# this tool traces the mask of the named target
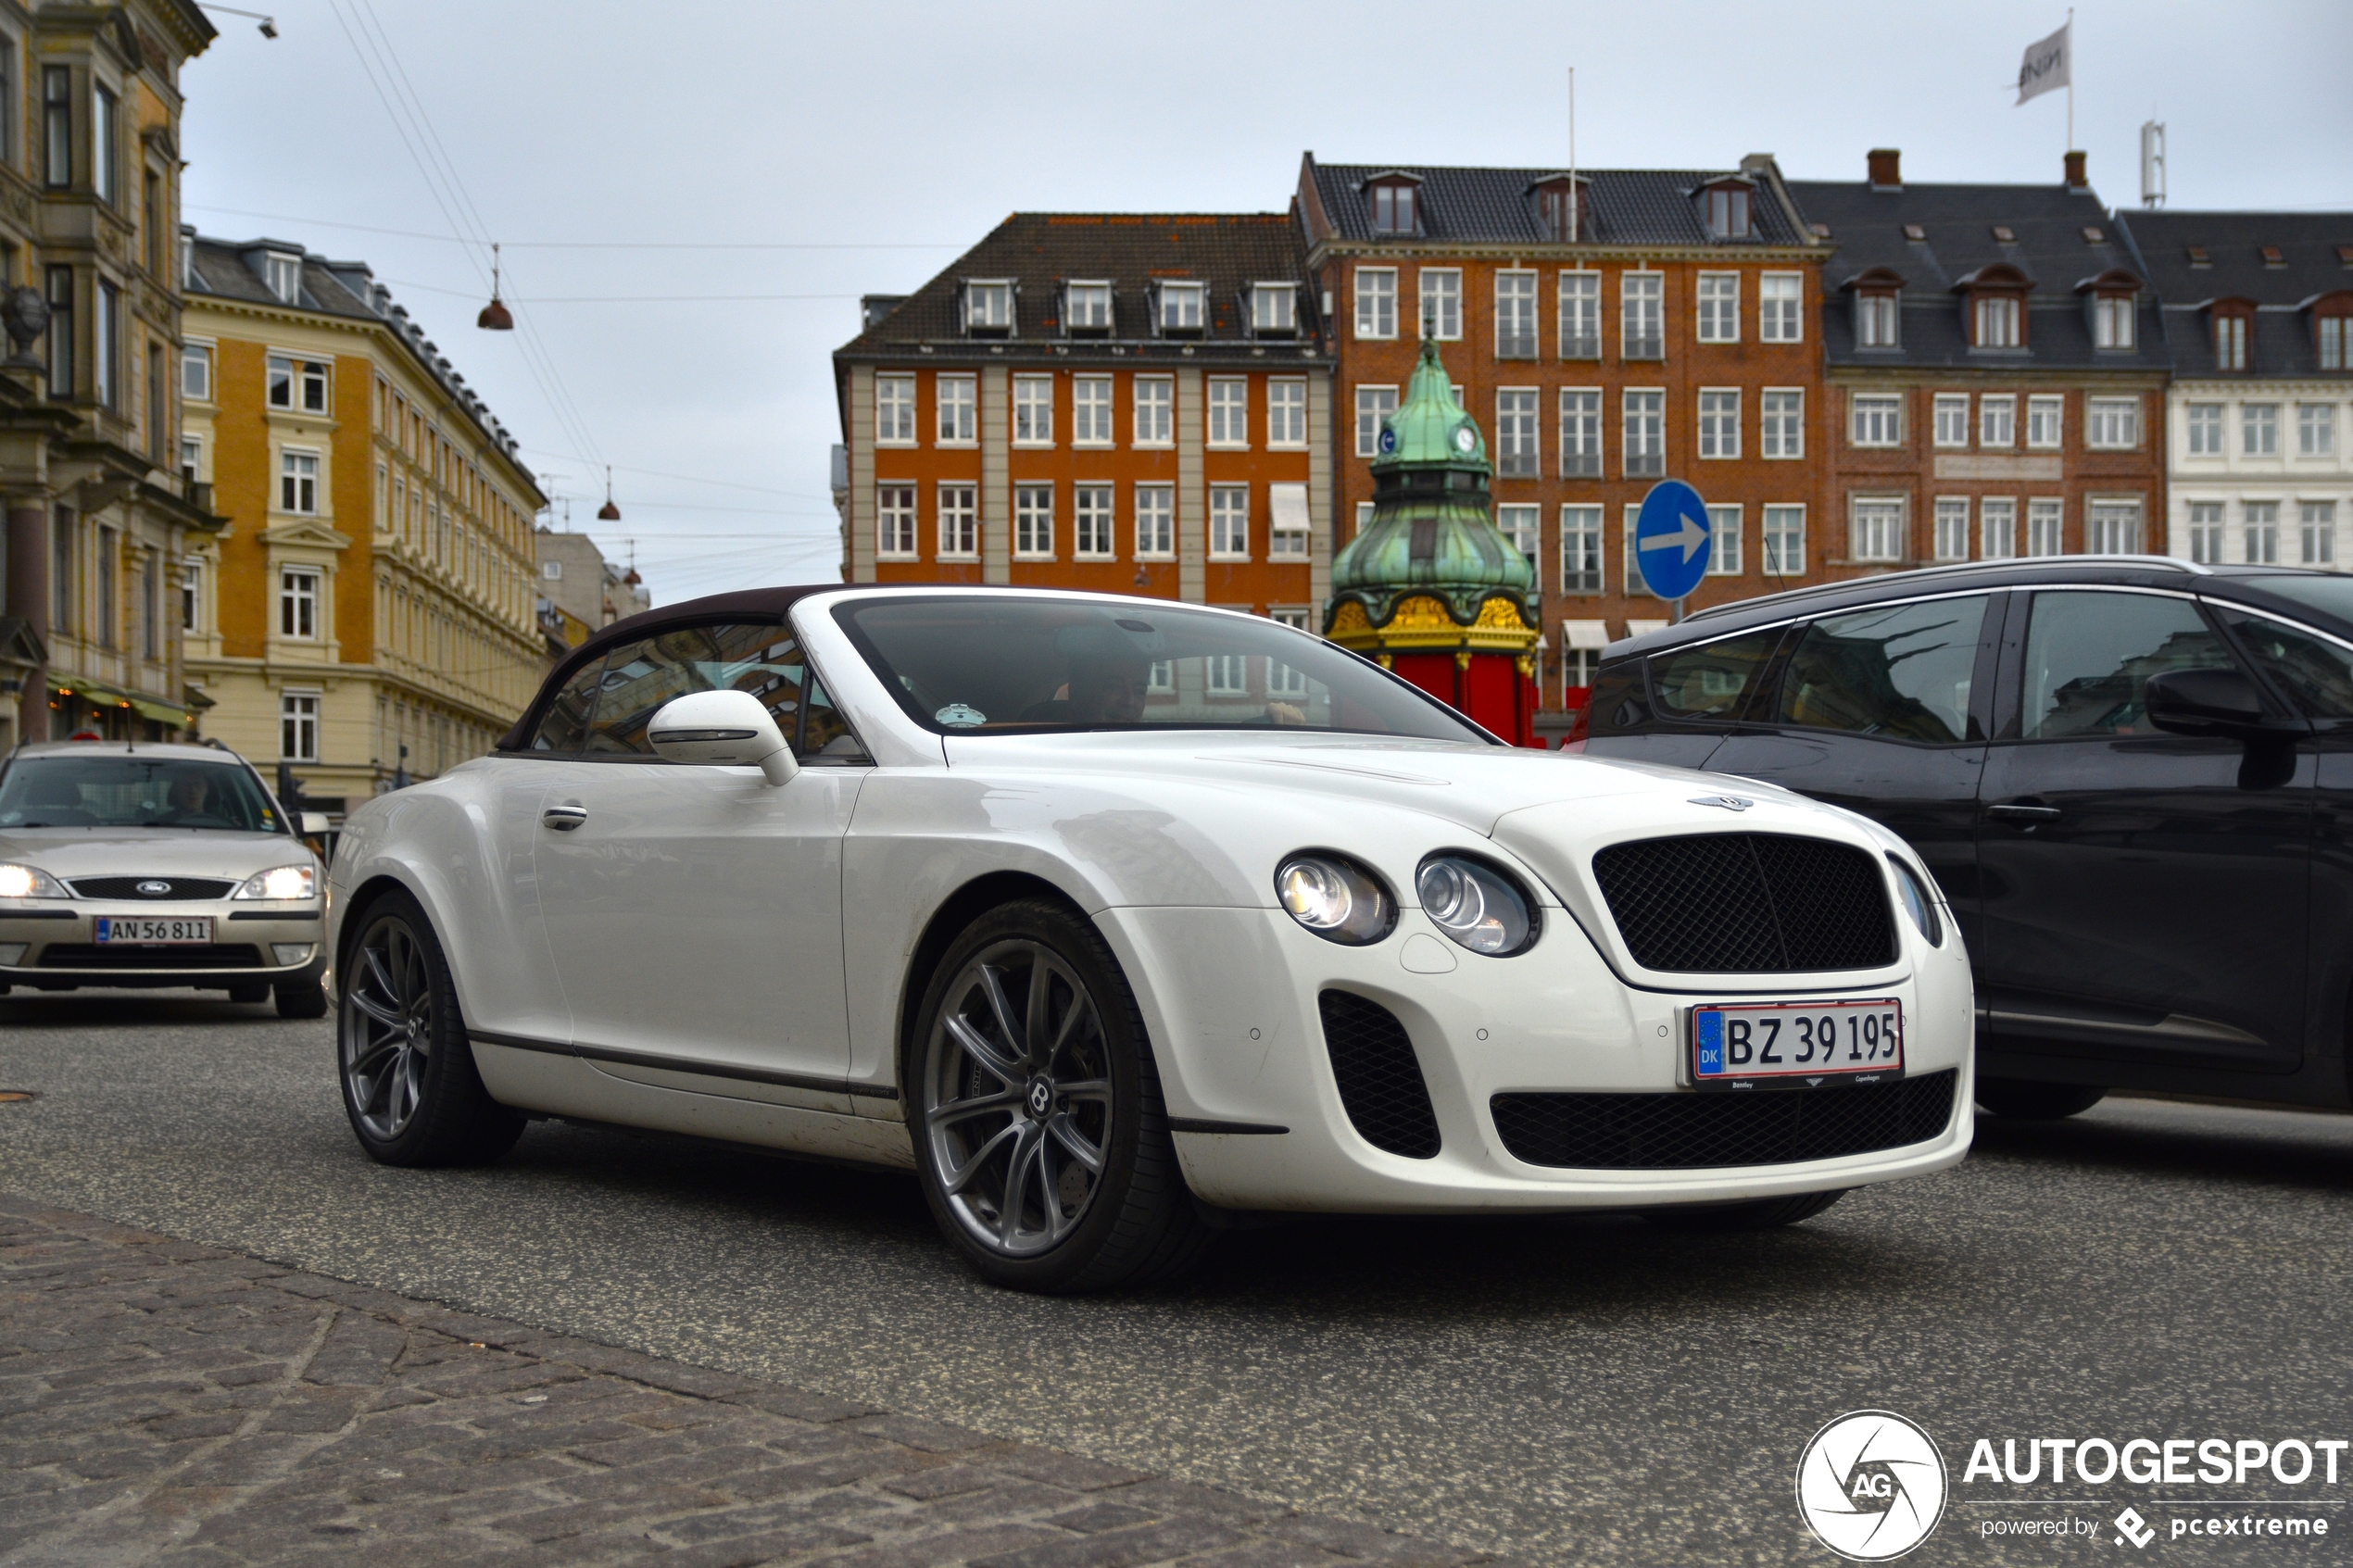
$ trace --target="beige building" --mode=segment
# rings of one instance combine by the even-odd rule
[[[590,632],[650,608],[650,596],[634,568],[623,569],[606,559],[593,539],[586,535],[541,527],[535,537],[543,619],[560,624],[568,646],[577,646]]]
[[[326,260],[281,240],[224,243],[191,234],[184,250],[183,468],[210,489],[226,526],[191,553],[182,600],[188,678],[208,702],[202,730],[266,768],[283,762],[312,809],[332,810],[486,752],[531,698],[548,665],[536,612],[534,518],[547,503],[509,434],[364,264]]]

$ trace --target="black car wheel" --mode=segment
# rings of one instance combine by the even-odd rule
[[[1661,1228],[1693,1233],[1726,1233],[1773,1229],[1799,1223],[1821,1213],[1843,1197],[1848,1189],[1834,1190],[1729,1204],[1665,1208],[1644,1211],[1644,1218]]]
[[[1994,1115],[2021,1120],[2055,1120],[2069,1117],[2088,1110],[2106,1097],[2106,1087],[2021,1080],[1980,1079],[1974,1092],[1977,1103]]]

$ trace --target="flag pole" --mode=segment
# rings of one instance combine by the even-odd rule
[[[1576,129],[1574,68],[1568,69],[1568,97],[1569,182],[1568,200],[1570,220],[1569,240],[1574,245],[1579,236],[1579,204],[1577,182]]]
[[[2067,126],[2068,137],[2066,152],[2075,151],[2073,131],[2074,108],[2072,77],[2072,24],[2073,9],[2070,7],[2068,13],[2067,33],[2068,102]]]

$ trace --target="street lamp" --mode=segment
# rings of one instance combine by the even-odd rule
[[[201,9],[258,20],[258,31],[265,39],[275,39],[278,35],[273,18],[264,14],[221,6],[199,5]]]

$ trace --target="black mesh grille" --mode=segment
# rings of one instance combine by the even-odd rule
[[[136,899],[142,901],[174,901],[216,899],[225,897],[236,884],[233,881],[206,878],[146,876],[105,876],[75,879],[70,884],[77,897],[85,899]],[[159,883],[166,884],[168,891],[153,893],[142,891],[142,884]]]
[[[1593,857],[1594,873],[1630,953],[1642,966],[1661,971],[1731,972],[1824,971],[1873,968],[1894,962],[1895,950],[1893,917],[1881,868],[1869,851],[1811,837],[1755,834],[1716,834],[1635,841],[1604,849]]]
[[[44,949],[40,967],[84,970],[132,970],[169,972],[254,968],[264,967],[258,949],[251,945],[133,946],[51,943]]]
[[[1394,1015],[1378,1004],[1350,993],[1327,990],[1319,997],[1322,1023],[1340,1097],[1353,1126],[1367,1142],[1386,1151],[1409,1158],[1428,1159],[1440,1152],[1441,1138],[1429,1096],[1406,1031]]]
[[[1790,1163],[1891,1149],[1935,1138],[1950,1123],[1957,1073],[1949,1070],[1888,1084],[1809,1089],[1631,1094],[1520,1093],[1493,1096],[1491,1109],[1498,1134],[1516,1159],[1536,1165],[1586,1169],[1679,1169]]]

